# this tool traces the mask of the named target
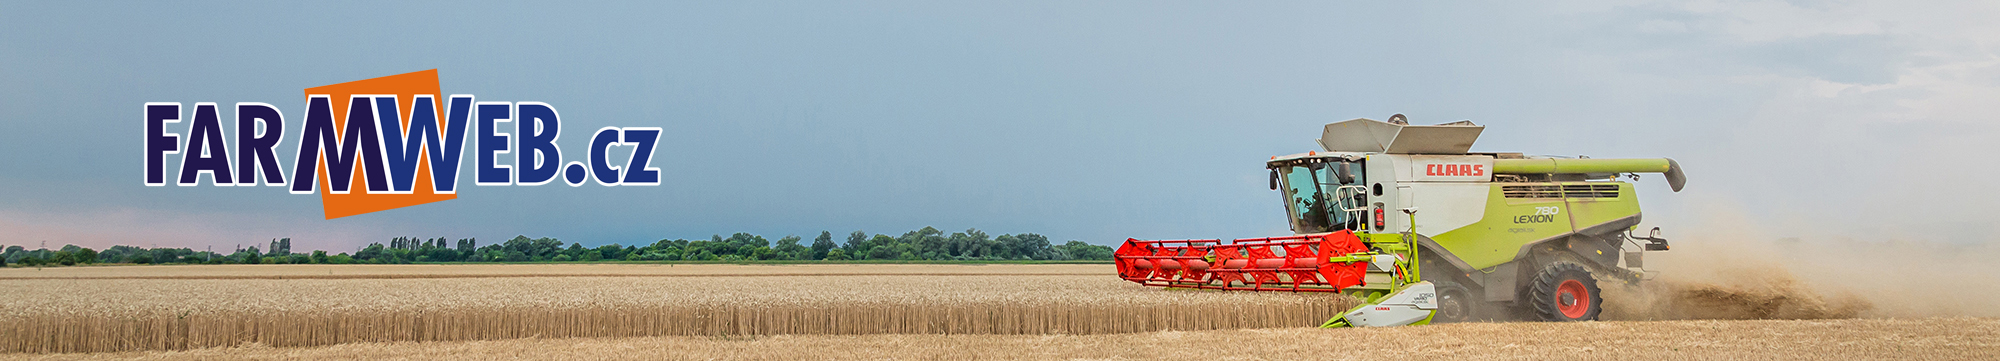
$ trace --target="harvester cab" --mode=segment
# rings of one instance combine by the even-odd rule
[[[1492,319],[1579,321],[1596,319],[1602,307],[1599,280],[1634,284],[1644,278],[1642,254],[1670,248],[1657,227],[1644,236],[1633,235],[1641,218],[1634,188],[1618,176],[1636,180],[1638,173],[1661,173],[1676,193],[1686,182],[1679,165],[1671,159],[1603,159],[1538,157],[1512,153],[1475,153],[1468,151],[1484,127],[1465,121],[1426,126],[1408,125],[1399,113],[1388,122],[1359,118],[1325,125],[1318,150],[1268,159],[1270,188],[1281,193],[1293,236],[1248,239],[1128,240],[1116,251],[1115,261],[1121,278],[1151,286],[1194,289],[1341,293],[1363,300],[1362,305],[1326,322],[1323,326],[1387,326]]]

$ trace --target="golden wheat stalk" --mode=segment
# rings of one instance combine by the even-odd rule
[[[1335,295],[1185,291],[1141,287],[1115,278],[1107,272],[1085,275],[1044,274],[1046,270],[1019,267],[909,266],[870,265],[804,275],[785,267],[733,268],[714,277],[645,277],[657,270],[622,276],[435,278],[269,279],[12,278],[0,274],[0,289],[10,296],[0,300],[0,352],[87,352],[191,349],[256,343],[271,346],[313,346],[360,342],[493,340],[523,338],[899,334],[1094,334],[1156,331],[1313,326],[1354,305],[1352,299]],[[565,266],[521,266],[509,271],[559,275]],[[127,268],[156,270],[154,276],[174,276],[172,267]],[[451,267],[431,266],[449,275]],[[572,271],[602,272],[599,267]]]

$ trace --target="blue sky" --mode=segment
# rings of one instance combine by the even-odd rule
[[[1126,238],[1254,237],[1287,233],[1278,195],[1265,189],[1262,159],[1312,149],[1320,124],[1403,112],[1419,124],[1468,119],[1489,127],[1474,150],[1602,157],[1674,157],[1690,171],[1688,191],[1672,194],[1658,178],[1641,181],[1648,223],[1674,229],[1726,218],[1758,225],[1780,237],[1986,242],[1994,235],[1995,170],[1986,159],[2000,149],[2000,63],[1996,4],[1977,2],[1520,2],[1350,5],[1315,2],[791,2],[406,4],[402,3],[0,3],[0,190],[0,243],[227,247],[291,236],[299,248],[344,250],[402,235],[500,240],[520,233],[596,245],[746,232],[774,237],[860,230],[894,234],[928,225],[1113,244]],[[654,162],[666,178],[660,187],[463,187],[458,200],[331,220],[321,219],[317,197],[287,194],[282,188],[142,187],[141,112],[143,102],[266,102],[285,110],[294,132],[301,121],[303,88],[435,68],[444,91],[494,100],[547,102],[562,112],[568,158],[579,158],[589,131],[605,126],[658,126],[666,131]]]

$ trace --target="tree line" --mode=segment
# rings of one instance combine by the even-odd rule
[[[610,244],[592,248],[551,238],[514,237],[503,242],[481,246],[476,239],[394,237],[386,244],[372,243],[351,254],[315,250],[308,253],[293,253],[290,238],[273,239],[264,250],[252,245],[226,254],[182,248],[144,248],[120,245],[98,251],[70,244],[58,250],[27,250],[20,246],[8,246],[0,257],[0,267],[11,264],[36,267],[99,263],[163,264],[395,264],[425,262],[588,262],[611,261],[738,261],[953,260],[978,261],[1019,260],[1110,260],[1112,248],[1072,240],[1060,245],[1052,244],[1047,237],[1034,233],[991,235],[975,229],[947,234],[930,226],[895,236],[854,231],[841,240],[826,230],[809,242],[797,236],[785,236],[774,243],[762,236],[739,232],[726,237],[717,234],[706,240],[664,239],[645,245]]]

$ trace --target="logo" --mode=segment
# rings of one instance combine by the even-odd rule
[[[1514,223],[1518,224],[1533,223],[1547,223],[1555,221],[1555,216],[1561,213],[1560,207],[1534,207],[1535,214],[1515,216]]]
[[[602,127],[590,136],[585,160],[565,162],[557,142],[562,134],[561,119],[554,105],[532,101],[479,101],[470,94],[442,95],[435,69],[304,89],[304,122],[291,141],[296,152],[288,173],[275,152],[287,143],[284,113],[270,103],[246,102],[234,103],[234,142],[228,142],[218,103],[198,102],[190,109],[174,102],[145,102],[145,186],[165,186],[166,154],[181,154],[176,186],[198,186],[205,175],[213,187],[287,186],[291,194],[319,194],[325,219],[336,218],[456,199],[466,145],[472,146],[473,184],[480,186],[540,186],[559,178],[573,188],[593,181],[602,186],[658,186],[661,172],[649,164],[662,130],[657,127]],[[182,123],[188,121],[185,135],[167,129],[168,124]],[[613,162],[614,151],[626,150],[623,162]]]
[[[1432,304],[1432,300],[1437,295],[1433,292],[1421,292],[1415,294],[1411,300],[1411,303],[1417,305],[1427,305]]]
[[[1484,164],[1427,164],[1425,168],[1425,176],[1484,176]]]

